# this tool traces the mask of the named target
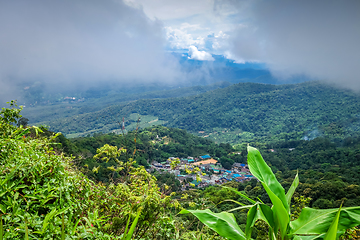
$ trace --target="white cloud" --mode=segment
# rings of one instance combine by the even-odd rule
[[[159,19],[164,21],[176,19],[183,19],[191,17],[195,15],[205,15],[211,13],[213,9],[214,0],[180,0],[182,1],[174,0],[125,0],[126,3],[132,6],[137,6],[144,9],[144,12],[152,19]]]
[[[214,35],[214,38],[212,40],[212,49],[217,50],[227,50],[228,48],[228,43],[229,35],[224,33],[222,32],[224,31],[220,31],[217,35]]]
[[[203,48],[203,47],[205,43],[204,38],[200,36],[196,37],[195,37],[191,34],[187,32],[186,28],[181,29],[177,29],[170,27],[165,27],[168,44],[170,45],[170,48],[177,49],[188,49],[191,45],[195,45],[199,48]]]
[[[196,0],[198,1],[188,0],[179,1],[171,0],[126,0],[132,5],[137,4],[139,8],[143,8],[144,12],[151,18],[163,20],[165,27],[169,48],[180,49],[187,49],[192,45],[201,50],[210,51],[214,50],[214,53],[218,54],[228,46],[226,36],[226,32],[232,29],[234,25],[233,21],[234,17],[233,16],[238,10],[229,4],[225,5],[218,0]],[[233,17],[229,18],[230,14]]]
[[[204,51],[200,51],[194,46],[190,46],[189,49],[189,59],[191,59],[203,61],[213,61],[215,60],[210,53],[208,53]]]
[[[140,81],[177,81],[180,74],[176,61],[163,50],[166,40],[162,22],[148,18],[141,9],[129,7],[120,0],[115,1],[111,0],[75,0],[51,1],[35,0],[31,1],[23,0],[16,1],[0,1],[0,86],[10,81],[14,84],[35,79],[64,88],[70,88],[76,85],[87,87],[93,82],[110,81],[128,82]],[[4,88],[0,87],[0,95],[2,95]]]
[[[226,58],[232,60],[234,60],[235,63],[244,64],[246,61],[245,60],[235,56],[229,51],[225,51],[223,55]]]
[[[192,31],[200,30],[203,28],[199,26],[201,25],[199,24],[190,24],[186,22],[184,23],[182,23],[180,27],[181,30],[187,29],[188,30],[194,30]]]

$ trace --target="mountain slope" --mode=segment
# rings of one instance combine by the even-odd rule
[[[88,91],[88,93],[85,97],[74,95],[74,99],[66,97],[54,102],[50,102],[46,101],[41,104],[25,108],[22,113],[29,119],[31,123],[36,123],[44,121],[52,121],[60,118],[64,118],[86,113],[95,112],[116,104],[123,104],[141,99],[162,99],[174,97],[182,97],[195,95],[207,92],[215,89],[228,87],[232,84],[228,82],[218,82],[216,83],[204,86],[197,86],[177,88],[154,91],[150,91],[142,90],[145,92],[137,92],[133,88],[132,90],[125,88],[120,92],[116,92],[99,97],[98,98],[99,92],[93,91],[95,92]],[[141,89],[141,86],[137,87]]]
[[[119,129],[118,120],[133,113],[152,116],[159,120],[164,120],[166,126],[182,128],[194,133],[201,131],[215,139],[222,134],[234,137],[230,141],[246,141],[255,137],[265,137],[269,138],[280,135],[289,134],[294,138],[304,137],[307,132],[317,131],[323,133],[329,130],[329,124],[341,125],[342,134],[350,134],[358,130],[360,107],[360,96],[350,91],[342,90],[316,82],[306,82],[306,83],[286,85],[274,85],[250,83],[239,83],[223,89],[218,89],[194,96],[178,98],[144,100],[140,100],[123,105],[109,107],[95,113],[77,115],[77,116],[44,123],[51,125],[51,130],[66,133],[85,133],[89,131],[107,132]],[[351,124],[350,128],[343,124]]]

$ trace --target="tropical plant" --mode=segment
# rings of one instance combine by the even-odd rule
[[[222,236],[232,240],[251,239],[251,234],[256,222],[259,220],[265,221],[269,228],[268,236],[270,240],[274,240],[278,239],[285,240],[291,239],[298,240],[309,240],[316,239],[333,240],[337,239],[348,229],[360,224],[360,206],[334,209],[316,209],[304,207],[296,220],[291,221],[290,216],[290,211],[291,199],[299,182],[298,174],[286,194],[284,189],[278,181],[270,168],[263,159],[259,151],[255,148],[248,146],[248,165],[251,172],[261,183],[268,195],[272,203],[271,207],[261,202],[255,201],[249,198],[244,194],[233,189],[232,190],[253,204],[248,205],[240,204],[243,205],[230,211],[249,208],[246,225],[245,232],[240,229],[233,214],[229,212],[225,212],[215,213],[208,209],[204,210],[182,210],[180,214],[191,213],[207,226],[215,231]]]
[[[11,102],[11,108],[3,108],[0,112],[0,239],[119,239],[123,240],[138,239],[170,239],[166,236],[174,235],[175,230],[165,209],[172,206],[170,197],[160,192],[156,182],[156,178],[152,176],[142,167],[133,166],[134,162],[130,157],[127,162],[115,162],[121,154],[126,154],[126,150],[106,145],[98,150],[96,157],[99,161],[111,161],[118,164],[113,170],[125,175],[123,181],[117,184],[106,185],[93,182],[79,172],[73,164],[74,158],[64,156],[64,153],[53,150],[57,134],[46,138],[39,127],[25,127],[17,124],[21,109],[16,108],[16,102]]]

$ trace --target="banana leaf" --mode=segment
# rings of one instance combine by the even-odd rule
[[[293,238],[293,240],[322,240],[324,238],[325,234],[322,234],[320,235],[303,236],[298,236],[298,235]]]
[[[247,151],[248,149],[248,163],[249,169],[253,176],[255,176],[262,184],[267,186],[269,190],[275,194],[280,199],[284,206],[287,211],[289,208],[288,202],[285,195],[285,190],[277,180],[274,174],[271,169],[266,163],[262,157],[259,151],[255,148],[248,146]]]
[[[293,182],[288,191],[286,194],[286,198],[289,206],[291,206],[291,199],[299,183],[299,180],[298,173],[297,173],[294,180],[293,181]]]
[[[295,220],[290,223],[290,235],[317,235],[326,233],[330,227],[339,209],[314,209],[306,207],[307,208],[302,209],[301,213],[298,219]],[[355,207],[342,208],[340,213],[337,231],[342,232],[349,228],[360,225],[360,205]]]
[[[230,190],[231,191],[232,191],[240,196],[245,199],[254,204],[257,202],[247,196],[246,194],[242,193],[241,192],[236,190],[236,189],[230,187],[222,186],[222,187]]]
[[[257,220],[261,219],[265,221],[269,226],[271,228],[269,232],[273,233],[274,223],[273,213],[270,207],[264,204],[256,204],[249,211],[248,210],[246,227],[245,231],[247,239],[250,239],[253,228]],[[269,239],[275,239],[270,234],[271,238]]]
[[[290,221],[289,212],[289,207],[287,199],[285,195],[285,190],[277,180],[275,176],[270,168],[263,159],[259,151],[255,148],[248,146],[248,164],[250,171],[262,184],[265,190],[269,196],[271,201],[273,205],[273,210],[275,226],[274,227],[274,231],[276,234],[279,227],[283,238],[287,234],[288,225]]]
[[[341,209],[342,205],[341,205],[337,212],[335,217],[332,222],[324,238],[324,240],[336,240],[336,235],[338,227],[340,214],[341,213]]]
[[[236,222],[235,218],[233,214],[227,212],[215,213],[208,209],[204,210],[181,210],[180,214],[192,213],[196,217],[204,224],[216,232],[221,236],[227,238],[231,240],[246,240],[245,233],[241,230]]]

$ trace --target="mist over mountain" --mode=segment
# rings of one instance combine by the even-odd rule
[[[191,80],[185,80],[177,82],[145,82],[139,82],[105,81],[96,83],[86,84],[79,86],[72,86],[67,89],[60,89],[50,81],[34,80],[30,80],[15,84],[10,88],[17,93],[12,95],[10,99],[8,94],[4,94],[0,97],[2,101],[2,107],[6,101],[17,99],[19,103],[28,107],[38,105],[46,105],[58,103],[68,98],[83,99],[91,99],[104,97],[116,94],[139,94],[154,91],[169,90],[177,88],[184,88],[194,86],[204,86],[224,81],[232,83],[249,82],[274,84],[297,83],[312,80],[308,77],[299,75],[286,79],[281,79],[273,77],[265,65],[261,63],[237,63],[222,56],[218,55],[213,55],[215,61],[202,61],[190,59],[188,54],[178,53],[171,54],[179,64],[181,72],[186,73]]]

